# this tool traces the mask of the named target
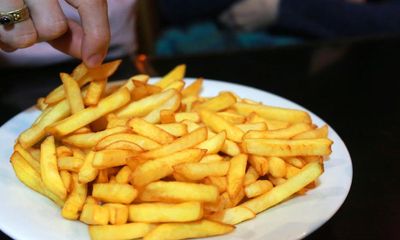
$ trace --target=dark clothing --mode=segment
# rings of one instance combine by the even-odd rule
[[[319,38],[329,38],[347,36],[359,36],[394,33],[400,33],[400,0],[394,0],[386,1],[379,3],[355,4],[340,0],[280,0],[278,17],[272,27],[274,29],[291,33],[296,33]],[[159,0],[159,4],[162,12],[166,20],[175,25],[185,25],[195,21],[213,18],[217,19],[218,15],[238,0],[227,0],[203,1],[195,0]]]

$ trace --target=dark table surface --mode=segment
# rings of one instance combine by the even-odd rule
[[[353,165],[353,182],[349,195],[340,209],[327,223],[310,235],[308,239],[399,239],[400,207],[400,146],[400,96],[399,92],[400,68],[400,37],[385,37],[382,38],[319,42],[294,46],[227,53],[219,53],[196,56],[179,57],[171,59],[149,58],[157,74],[163,74],[179,63],[187,63],[187,75],[193,77],[199,76],[250,85],[282,96],[298,103],[318,115],[327,122],[338,132],[350,151]],[[43,96],[51,89],[60,84],[58,73],[62,71],[70,72],[77,63],[73,62],[50,67],[14,69],[0,69],[0,124],[4,123],[14,115],[32,105],[38,97]],[[120,79],[128,77],[137,72],[131,61],[127,58],[112,79]],[[0,238],[8,238],[0,232]]]

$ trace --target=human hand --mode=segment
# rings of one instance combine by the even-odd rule
[[[6,1],[0,1],[0,15],[4,17],[4,13],[12,12],[16,10],[23,9],[25,4],[29,10],[30,17],[22,21],[0,26],[0,49],[10,52],[20,48],[25,48],[42,41],[47,42],[55,48],[74,57],[82,59],[87,66],[92,67],[98,66],[103,60],[106,54],[110,39],[110,34],[107,11],[107,0],[64,0],[77,9],[81,19],[81,25],[73,21],[66,18],[59,4],[58,0],[24,0],[8,0]]]

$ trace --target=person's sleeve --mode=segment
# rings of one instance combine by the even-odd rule
[[[215,18],[224,10],[230,6],[230,5],[239,0],[215,0],[211,1],[199,0],[158,0],[158,5],[162,16],[168,23],[181,25],[198,20],[213,18]]]
[[[302,33],[309,36],[316,37],[328,38],[344,36],[361,36],[377,34],[400,33],[400,1],[393,1],[381,3],[355,4],[340,0],[281,0],[279,7],[279,11],[277,20],[273,26],[277,29],[282,29],[289,32]]]

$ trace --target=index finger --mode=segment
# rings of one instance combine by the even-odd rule
[[[67,0],[68,3],[77,9],[81,18],[83,32],[82,47],[81,45],[82,58],[85,64],[89,67],[95,67],[100,65],[106,55],[110,39],[110,33],[107,9],[107,1],[103,0]]]

